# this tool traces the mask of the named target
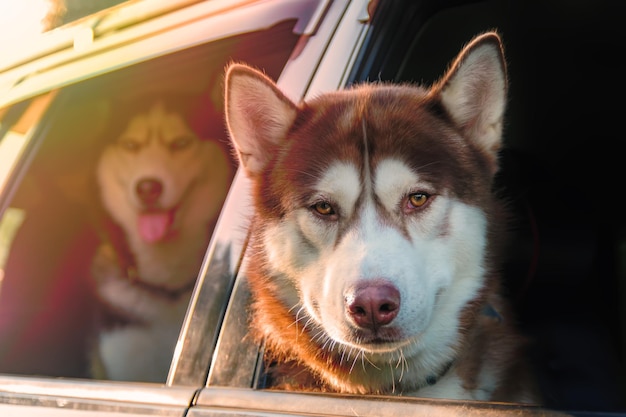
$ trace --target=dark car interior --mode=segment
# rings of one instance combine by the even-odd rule
[[[609,0],[565,2],[558,1],[489,0],[485,1],[405,2],[404,7],[390,8],[392,2],[381,2],[378,18],[386,25],[376,25],[368,46],[352,76],[355,82],[375,79],[431,83],[437,79],[463,45],[478,33],[496,29],[503,38],[510,82],[504,137],[505,142],[497,188],[513,211],[512,236],[504,272],[507,292],[517,308],[519,324],[532,343],[532,358],[546,406],[557,409],[596,412],[626,411],[626,251],[625,218],[620,202],[624,173],[620,148],[623,84],[619,79],[626,71],[623,56],[626,49],[626,4]]]

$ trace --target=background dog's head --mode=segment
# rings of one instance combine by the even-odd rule
[[[170,243],[193,252],[184,256],[200,259],[211,232],[210,227],[216,219],[230,185],[232,170],[227,151],[213,138],[201,139],[190,126],[185,98],[151,97],[151,99],[138,100],[125,107],[126,116],[120,116],[109,131],[113,135],[101,155],[97,169],[97,176],[102,203],[112,218],[123,229],[135,256],[152,248],[166,248]],[[161,252],[160,258],[172,252]],[[160,259],[153,254],[153,263]]]

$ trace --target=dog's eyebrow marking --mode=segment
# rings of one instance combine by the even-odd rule
[[[336,161],[327,168],[325,173],[318,178],[314,187],[317,195],[331,200],[338,204],[344,218],[348,219],[352,217],[360,199],[362,194],[361,189],[361,180],[359,171],[352,163]]]
[[[379,162],[376,168],[374,185],[375,189],[375,193],[379,198],[381,206],[389,213],[394,213],[397,209],[398,203],[408,190],[412,189],[418,181],[417,175],[404,163],[398,159],[394,158],[386,158]]]

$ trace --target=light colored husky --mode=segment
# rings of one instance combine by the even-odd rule
[[[505,220],[491,189],[497,168],[507,88],[507,76],[501,41],[496,32],[479,35],[463,49],[440,81],[429,88],[405,85],[365,84],[341,91],[331,92],[298,104],[289,100],[268,77],[241,63],[227,67],[225,98],[227,123],[236,153],[252,184],[255,212],[245,273],[252,291],[252,331],[265,345],[271,365],[270,376],[275,386],[363,394],[373,393],[465,399],[533,402],[534,395],[522,376],[525,370],[520,338],[514,330],[514,319],[500,294],[497,256],[499,229]]]
[[[97,175],[102,203],[113,221],[124,232],[117,238],[113,232],[100,249],[94,262],[93,271],[104,310],[102,327],[94,360],[94,377],[125,380],[165,382],[182,321],[216,220],[232,178],[232,171],[227,153],[216,141],[199,139],[189,126],[182,114],[162,99],[150,103],[124,125],[118,137],[106,147],[98,163]]]

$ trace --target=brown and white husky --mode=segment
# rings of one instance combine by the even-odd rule
[[[264,343],[272,366],[270,377],[278,387],[364,394],[393,394],[464,399],[535,402],[533,391],[525,383],[522,343],[499,287],[497,250],[504,217],[491,189],[498,162],[507,91],[507,75],[501,39],[492,31],[474,38],[459,54],[441,80],[429,88],[414,85],[366,84],[325,94],[297,104],[289,100],[268,77],[244,64],[234,63],[227,68],[225,84],[226,119],[234,149],[251,183],[255,210],[245,271],[252,293],[252,331]]]
[[[104,311],[94,359],[94,377],[107,379],[165,382],[184,315],[215,223],[230,184],[232,173],[228,152],[214,140],[201,140],[190,127],[175,100],[156,99],[134,104],[134,112],[118,129],[118,133],[101,155],[97,169],[97,177],[102,203],[112,221],[122,233],[108,233],[107,242],[101,247],[93,264],[93,272]]]

